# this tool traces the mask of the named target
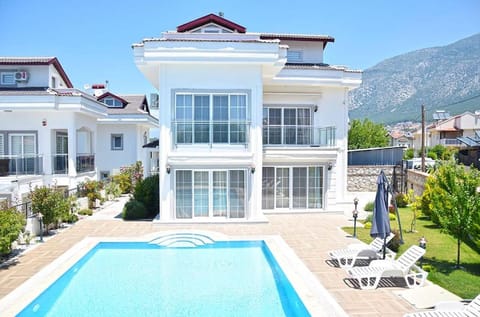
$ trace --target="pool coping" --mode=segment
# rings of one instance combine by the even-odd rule
[[[253,236],[227,235],[213,231],[203,230],[191,230],[179,229],[173,230],[160,231],[137,237],[86,237],[22,284],[13,291],[0,300],[0,311],[4,317],[15,316],[87,253],[100,242],[149,242],[163,236],[179,234],[196,234],[205,235],[216,241],[254,241],[263,240],[266,244],[307,309],[312,316],[329,316],[348,317],[346,313],[333,297],[282,238],[278,235],[257,235]]]

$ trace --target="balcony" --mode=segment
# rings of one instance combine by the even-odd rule
[[[78,154],[76,158],[76,169],[77,173],[89,172],[95,170],[95,155],[91,154]]]
[[[0,155],[0,176],[7,176],[30,175],[39,175],[43,173],[43,157],[40,155]]]
[[[174,145],[209,145],[210,147],[214,145],[247,145],[249,141],[250,122],[240,121],[237,122],[231,121],[175,121],[172,122],[174,141]]]
[[[444,146],[454,146],[459,147],[463,145],[462,142],[461,142],[455,138],[444,138],[440,139],[440,144]]]
[[[68,174],[68,154],[54,154],[52,157],[52,168],[53,174]]]
[[[298,125],[294,126],[278,125],[268,125],[263,127],[263,142],[264,146],[294,146],[327,147],[332,147],[336,146],[336,127],[322,127],[302,126]]]

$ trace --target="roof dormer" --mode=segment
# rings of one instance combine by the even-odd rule
[[[97,98],[98,101],[103,103],[109,108],[124,108],[128,103],[126,100],[109,92],[107,92]]]
[[[217,15],[213,14],[210,14],[194,20],[181,25],[177,27],[177,32],[182,33],[246,33],[246,28],[231,21],[226,19],[222,16]]]

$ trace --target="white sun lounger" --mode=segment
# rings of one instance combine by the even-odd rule
[[[355,262],[360,259],[369,259],[369,260],[382,258],[383,253],[383,249],[384,239],[380,238],[376,238],[369,244],[361,243],[351,244],[347,246],[347,248],[340,249],[329,251],[328,254],[332,260],[336,260],[339,266],[345,268],[349,268],[355,265]],[[396,254],[392,251],[387,248],[386,256],[390,259],[394,258]],[[392,232],[386,239],[386,244],[395,236]]]
[[[429,274],[414,264],[425,254],[425,249],[416,246],[412,246],[407,250],[396,260],[373,260],[369,266],[359,267],[355,267],[347,269],[347,273],[349,277],[357,280],[362,289],[376,289],[381,279],[381,278],[396,277],[403,277],[405,280],[409,288],[423,285],[427,276]]]
[[[480,294],[474,300],[467,305],[463,305],[462,303],[458,302],[441,302],[435,306],[435,310],[429,311],[425,311],[413,313],[405,314],[404,317],[480,317]]]

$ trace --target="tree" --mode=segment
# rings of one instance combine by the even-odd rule
[[[383,147],[389,144],[388,132],[382,124],[376,124],[368,119],[364,119],[363,121],[356,119],[351,122],[350,128],[348,132],[348,149],[359,149],[375,147]]]
[[[431,193],[431,205],[432,211],[436,216],[443,230],[457,239],[457,254],[456,267],[460,268],[460,246],[462,241],[467,241],[470,235],[476,228],[476,220],[479,219],[480,207],[480,193],[477,191],[480,186],[480,171],[472,168],[468,169],[451,161],[441,165],[435,173],[432,181],[435,189]]]
[[[50,224],[56,223],[67,217],[70,211],[70,201],[64,198],[61,192],[60,192],[54,188],[44,186],[37,187],[32,191],[30,193],[30,198],[32,202],[32,210],[36,213],[42,213],[43,217],[43,223],[48,233],[48,228]]]
[[[413,159],[414,157],[414,150],[413,148],[409,148],[405,150],[403,154],[403,159],[406,160]]]
[[[0,254],[7,254],[11,252],[11,248],[12,242],[18,238],[20,233],[23,229],[25,224],[25,219],[23,214],[19,212],[14,208],[3,209],[0,205]]]

